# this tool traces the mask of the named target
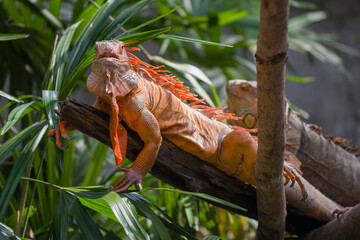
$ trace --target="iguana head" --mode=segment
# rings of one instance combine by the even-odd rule
[[[256,81],[236,80],[232,80],[228,82],[226,87],[227,97],[226,104],[227,102],[229,112],[237,114],[235,115],[243,118],[239,120],[231,120],[227,122],[232,125],[237,125],[246,128],[257,128],[257,94]]]
[[[123,42],[116,40],[111,40],[105,41],[96,42],[95,47],[96,52],[92,64],[92,70],[96,77],[97,78],[88,78],[87,84],[90,91],[99,97],[110,100],[115,96],[117,98],[126,96],[137,84],[137,76],[135,72],[131,70],[131,65],[125,49],[125,45]]]

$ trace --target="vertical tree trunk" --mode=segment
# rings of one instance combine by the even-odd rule
[[[283,239],[284,235],[286,211],[286,204],[283,183],[283,161],[285,144],[284,127],[284,113],[285,109],[284,100],[284,93],[285,71],[288,45],[287,26],[289,11],[289,4],[288,0],[262,0],[260,12],[260,26],[257,47],[256,60],[258,88],[258,118],[259,122],[258,131],[259,142],[258,149],[258,156],[255,168],[255,175],[257,186],[257,198],[259,225],[257,233],[257,239]]]

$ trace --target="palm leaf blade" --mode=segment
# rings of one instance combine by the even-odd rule
[[[28,34],[0,34],[0,41],[7,41],[21,39],[26,38],[30,35]]]
[[[157,231],[158,234],[162,240],[168,239],[171,240],[171,238],[167,230],[161,220],[154,212],[149,206],[149,202],[148,201],[144,201],[142,198],[138,197],[139,195],[135,193],[123,193],[122,195],[126,196],[152,223]]]
[[[8,116],[8,120],[5,125],[4,125],[0,134],[0,135],[4,135],[12,126],[26,114],[33,110],[32,108],[28,108],[36,101],[34,101],[24,104],[21,105],[13,109]]]
[[[5,142],[0,148],[0,161],[2,161],[7,154],[14,148],[24,140],[31,134],[38,131],[43,127],[44,127],[46,123],[44,119],[43,121],[38,122],[26,128],[10,139]]]
[[[86,239],[104,239],[98,227],[93,220],[82,204],[80,202],[78,199],[72,196],[66,195],[68,199],[68,203],[71,207],[71,211],[79,227],[85,238]]]
[[[32,155],[36,149],[45,133],[47,126],[43,126],[39,133],[34,136],[25,147],[18,158],[13,167],[2,191],[0,197],[0,206],[2,206],[0,210],[0,219],[2,222],[8,205],[20,180],[21,176],[25,170],[28,163]]]
[[[120,223],[123,227],[127,235],[130,239],[150,239],[148,235],[143,229],[137,220],[135,214],[133,210],[125,198],[122,198],[117,194],[113,192],[109,192],[109,193],[102,197],[102,199],[106,201],[109,205],[112,210]]]

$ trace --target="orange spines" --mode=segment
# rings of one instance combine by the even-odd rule
[[[140,51],[140,48],[136,47],[128,47],[130,46],[137,43],[137,41],[132,41],[134,42],[130,42],[123,45],[126,49],[128,51]]]
[[[125,43],[124,46],[125,47],[127,48],[132,45],[138,43],[138,41],[132,41],[134,42]]]
[[[198,99],[197,96],[189,91],[189,87],[183,85],[183,82],[179,81],[169,70],[160,69],[164,67],[163,65],[156,67],[141,60],[137,57],[131,53],[127,52],[129,59],[130,63],[135,71],[142,73],[145,78],[154,82],[158,84],[164,88],[172,92],[178,98],[183,101],[190,101],[188,105],[197,110],[208,116],[217,120],[227,119],[231,119],[236,120],[240,118],[231,113],[217,112],[223,110],[227,108],[212,108],[208,106],[204,105],[197,105],[200,104],[205,104],[206,99]],[[128,48],[127,46],[126,50],[131,51],[139,49],[137,48]],[[133,43],[129,43],[125,45],[130,45]]]
[[[141,50],[137,47],[127,47],[127,50],[130,51],[138,51]]]
[[[193,106],[200,103],[203,103],[207,100],[205,99],[199,99],[193,102],[189,103],[190,106]]]
[[[243,128],[239,126],[230,126],[234,129],[239,129],[252,133],[257,133],[258,131],[258,129],[249,129]]]

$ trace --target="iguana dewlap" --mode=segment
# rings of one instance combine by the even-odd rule
[[[114,191],[121,192],[134,185],[139,188],[146,173],[154,165],[162,140],[163,136],[183,150],[199,158],[212,164],[228,174],[248,183],[255,185],[254,170],[257,153],[257,143],[248,132],[240,129],[233,129],[229,126],[211,119],[185,103],[176,96],[184,96],[184,86],[179,86],[180,82],[168,82],[169,75],[159,74],[164,71],[143,62],[131,54],[126,52],[124,43],[116,40],[96,42],[96,51],[92,66],[92,72],[88,78],[87,83],[88,89],[98,97],[94,106],[110,115],[110,135],[117,165],[125,158],[127,138],[126,129],[119,123],[123,121],[140,136],[144,143],[144,147],[130,168],[117,168],[127,173],[114,185]],[[286,180],[297,180],[291,169],[284,167]],[[191,105],[204,101],[196,99]],[[201,110],[208,107],[196,106]],[[189,97],[184,99],[195,100]]]

